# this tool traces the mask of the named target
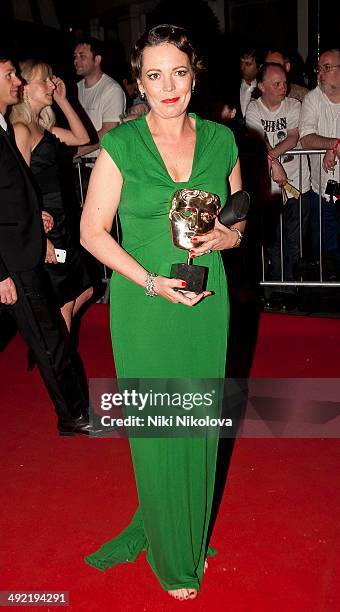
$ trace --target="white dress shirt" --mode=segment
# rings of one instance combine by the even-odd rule
[[[326,94],[323,93],[318,85],[314,90],[310,91],[305,97],[302,107],[299,125],[300,138],[310,134],[317,134],[325,137],[336,138],[340,138],[340,103],[334,103],[330,101]],[[334,175],[330,172],[325,172],[321,164],[321,186],[320,184],[320,155],[313,153],[310,157],[312,188],[315,193],[321,192],[322,197],[329,201],[329,197],[325,192],[328,179],[333,179],[340,181],[340,168],[339,164],[336,165]],[[323,155],[321,157],[322,161]]]
[[[7,130],[7,123],[3,115],[0,112],[0,125],[6,132]]]
[[[244,118],[246,111],[246,110],[251,98],[252,91],[256,88],[257,84],[257,82],[255,78],[249,85],[244,79],[242,79],[240,87],[240,101],[241,111]]]

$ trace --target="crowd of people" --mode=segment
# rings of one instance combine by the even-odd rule
[[[278,281],[278,286],[267,294],[266,306],[271,309],[293,310],[297,303],[297,291],[292,284],[296,281],[336,281],[340,279],[340,223],[338,202],[340,195],[339,153],[340,115],[340,52],[338,48],[325,50],[320,56],[316,66],[317,86],[310,90],[303,84],[303,74],[299,83],[291,82],[292,62],[285,51],[271,48],[259,55],[256,49],[248,48],[240,54],[240,83],[230,83],[228,93],[220,96],[211,117],[227,124],[234,132],[239,146],[243,178],[253,197],[253,211],[257,216],[251,228],[260,234],[259,244],[264,246],[265,264],[265,281]],[[254,137],[263,147],[263,151],[254,145]],[[261,259],[260,250],[254,250],[257,261]],[[309,154],[298,154],[301,148],[309,150]],[[293,149],[297,150],[297,154],[286,154]],[[323,229],[320,233],[320,216]]]
[[[271,280],[295,281],[301,242],[310,237],[310,255],[317,259],[320,251],[318,204],[322,201],[322,242],[328,279],[336,279],[339,259],[339,213],[336,205],[340,183],[332,177],[340,156],[340,49],[330,49],[322,53],[317,64],[318,86],[311,91],[289,81],[291,62],[284,52],[270,48],[261,65],[253,49],[240,57],[241,77],[238,90],[212,99],[205,109],[209,119],[188,110],[193,93],[198,86],[203,66],[186,32],[178,26],[164,25],[152,28],[139,38],[132,51],[132,74],[121,85],[101,70],[102,55],[92,40],[82,40],[75,46],[74,65],[79,78],[78,94],[84,113],[84,122],[67,99],[66,86],[47,63],[26,59],[17,71],[9,54],[0,55],[0,305],[13,317],[38,366],[56,410],[60,435],[102,433],[101,423],[89,419],[88,391],[75,349],[69,341],[72,317],[91,299],[93,288],[85,257],[70,224],[62,170],[64,157],[83,158],[83,167],[89,171],[84,186],[87,195],[80,228],[81,244],[100,262],[113,271],[111,283],[111,336],[118,379],[165,380],[173,391],[184,378],[193,393],[198,380],[224,379],[229,318],[228,293],[221,252],[240,247],[246,222],[238,221],[225,228],[215,216],[213,229],[202,237],[191,233],[190,257],[209,270],[208,285],[197,293],[186,290],[187,280],[170,276],[173,262],[185,263],[188,253],[175,247],[169,227],[169,206],[175,192],[190,190],[206,198],[214,194],[224,206],[228,196],[242,190],[242,172],[249,190],[261,199],[268,270]],[[194,599],[198,594],[207,564],[219,434],[199,437],[132,437],[130,441],[140,505],[127,529],[85,560],[101,570],[134,558],[143,550],[160,584],[176,599]],[[261,143],[260,193],[249,183],[246,164],[253,160],[245,154],[255,141]],[[290,287],[271,294],[270,305],[291,307],[295,296]],[[321,170],[315,157],[298,157],[301,146],[314,150],[323,149]],[[120,245],[112,233],[113,220],[118,210],[123,237]],[[52,104],[56,105],[68,127],[57,126]],[[217,392],[212,410],[218,414],[223,400]],[[184,221],[199,213],[189,205],[183,214]],[[283,212],[283,260],[278,219]]]
[[[200,81],[190,107],[201,116],[228,125],[234,133],[239,147],[244,181],[253,201],[252,209],[258,211],[257,230],[265,250],[265,279],[280,283],[268,297],[266,307],[292,309],[296,304],[296,288],[280,284],[300,280],[319,280],[336,281],[340,277],[339,214],[336,202],[339,196],[338,153],[337,139],[339,134],[339,49],[331,49],[323,53],[316,68],[318,83],[312,94],[303,84],[303,74],[298,74],[288,54],[282,49],[270,48],[260,53],[254,48],[248,48],[241,52],[239,60],[240,77],[238,82],[232,77],[224,86],[212,84],[208,79],[209,86],[200,90]],[[78,146],[74,158],[81,161],[82,200],[86,194],[89,178],[99,152],[99,143],[105,133],[122,123],[148,111],[148,101],[142,97],[128,67],[119,76],[120,83],[102,70],[104,52],[101,42],[89,38],[79,41],[74,48],[74,70],[79,79],[77,86],[80,113],[78,119],[87,133],[86,144],[74,138],[63,143],[69,146]],[[102,267],[87,259],[91,282],[83,267],[82,282],[85,291],[71,297],[61,305],[68,327],[72,316],[92,294],[91,283],[96,284],[102,275]],[[48,250],[47,269],[58,285],[57,278],[69,273],[72,254],[70,250],[66,263],[58,263],[51,243],[58,228],[56,224],[48,237]],[[13,109],[9,121],[16,123],[17,144],[23,134],[23,125],[29,116],[27,102],[23,99]],[[64,112],[53,78],[49,83],[54,91],[46,93],[47,106],[39,111],[40,122],[53,102]],[[320,186],[320,158],[318,154],[304,155],[285,155],[290,149],[327,149],[326,161],[322,161]],[[258,166],[260,147],[254,147],[254,138],[262,147],[262,166]],[[320,205],[323,219],[322,243],[320,249]],[[249,169],[250,164],[260,170],[256,177]],[[17,119],[20,107],[25,113],[26,119]],[[254,257],[260,262],[262,254],[257,250]],[[299,82],[292,82],[289,75],[293,73]],[[37,180],[44,182],[44,175],[39,172]],[[34,85],[27,85],[23,92],[27,100],[27,88]],[[57,239],[54,248],[62,248]],[[31,166],[34,174],[36,164]]]

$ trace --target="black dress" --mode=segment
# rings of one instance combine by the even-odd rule
[[[60,306],[75,299],[84,291],[92,285],[91,280],[83,261],[80,246],[71,235],[69,217],[67,207],[63,205],[65,199],[62,193],[61,162],[67,148],[54,134],[46,130],[43,136],[31,154],[31,170],[37,182],[43,197],[43,209],[50,213],[54,219],[54,228],[46,235],[55,248],[66,250],[66,263],[45,264],[45,268],[49,276],[53,290],[58,300]]]

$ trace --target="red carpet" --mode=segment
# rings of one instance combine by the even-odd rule
[[[127,442],[123,440],[68,438],[58,438],[55,429],[55,417],[37,370],[30,374],[25,371],[25,348],[17,336],[0,356],[2,433],[1,470],[1,515],[0,590],[70,591],[71,611],[156,611],[181,609],[205,611],[256,612],[334,612],[339,610],[340,588],[339,555],[339,470],[340,446],[338,440],[239,440],[236,445],[227,486],[212,541],[219,554],[210,561],[201,593],[195,602],[174,602],[158,585],[143,556],[135,564],[120,566],[103,574],[86,565],[81,558],[125,526],[136,506],[136,493]],[[340,321],[334,320],[262,314],[253,376],[338,377],[340,369]],[[92,377],[110,377],[113,369],[108,330],[108,307],[96,304],[83,319],[80,347],[88,375]]]

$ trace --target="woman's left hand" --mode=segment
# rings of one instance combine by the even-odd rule
[[[216,221],[215,228],[206,234],[202,235],[198,235],[192,239],[192,242],[202,243],[201,245],[190,250],[190,255],[195,257],[203,255],[214,250],[218,251],[233,248],[238,240],[238,236],[237,232],[233,231]]]
[[[57,98],[62,99],[66,98],[66,87],[64,81],[58,77],[57,77],[53,75],[52,79],[55,86],[54,94],[53,94],[56,101],[59,99]]]
[[[58,261],[57,261],[54,247],[52,243],[48,238],[46,241],[46,248],[45,263],[54,264],[58,264]]]

